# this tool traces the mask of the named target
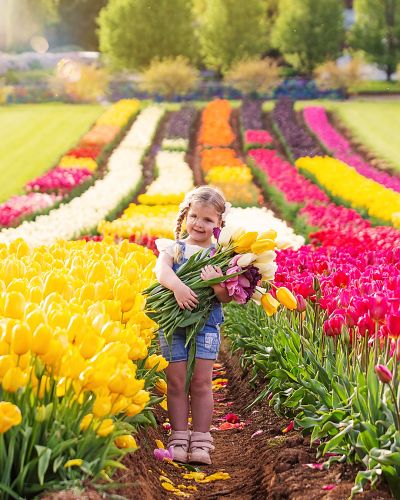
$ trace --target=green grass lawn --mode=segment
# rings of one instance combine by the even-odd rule
[[[14,194],[22,194],[25,183],[37,176],[56,164],[57,160],[71,147],[75,146],[82,135],[87,131],[98,116],[102,113],[103,109],[100,105],[76,105],[57,103],[46,103],[44,104],[28,104],[4,106],[0,106],[0,128],[1,132],[0,149],[0,202],[5,200]]]

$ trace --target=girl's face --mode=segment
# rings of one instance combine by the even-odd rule
[[[210,246],[214,227],[220,227],[221,219],[220,215],[212,205],[207,205],[200,202],[194,202],[189,209],[186,222],[186,228],[189,235],[188,242],[202,246]]]

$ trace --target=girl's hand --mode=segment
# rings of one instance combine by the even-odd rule
[[[175,298],[178,304],[181,309],[187,309],[191,310],[197,307],[198,301],[196,293],[189,287],[183,283],[181,281],[173,290]]]
[[[202,270],[200,275],[202,280],[206,281],[217,277],[223,276],[223,273],[220,267],[210,265],[206,265]]]

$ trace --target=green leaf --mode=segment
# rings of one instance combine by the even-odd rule
[[[49,465],[50,460],[52,453],[52,449],[39,445],[35,445],[35,448],[38,454],[39,459],[38,462],[38,477],[40,485],[44,485],[44,477]]]

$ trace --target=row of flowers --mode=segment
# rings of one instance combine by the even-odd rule
[[[242,135],[243,146],[245,151],[254,148],[272,147],[273,138],[265,129],[264,131],[262,116],[262,102],[258,100],[244,100],[240,108],[240,123]]]
[[[14,498],[34,496],[58,483],[66,486],[85,477],[108,477],[128,451],[132,451],[138,446],[131,434],[143,423],[153,421],[149,411],[140,416],[151,399],[149,391],[156,381],[158,371],[167,365],[163,358],[148,353],[156,326],[143,312],[144,302],[141,291],[152,283],[155,257],[148,249],[125,242],[118,245],[108,242],[58,242],[54,245],[30,249],[25,241],[17,239],[8,246],[2,245],[0,252],[0,278],[2,285],[0,300],[0,385],[2,392],[0,407],[0,422],[2,490]]]
[[[169,150],[188,151],[190,138],[196,117],[197,117],[197,111],[193,106],[186,105],[176,112],[172,114],[166,125],[165,136],[162,142],[162,148],[165,150]]]
[[[39,177],[28,182],[25,187],[28,195],[14,196],[0,206],[0,225],[7,227],[17,225],[22,218],[49,208],[80,185],[91,178],[98,165],[97,161],[103,148],[108,145],[139,110],[141,104],[136,100],[122,100],[112,106],[99,117],[90,131],[81,138],[79,143],[76,147],[71,149],[59,160],[58,165]],[[112,126],[116,133],[111,139],[108,135],[100,135],[98,127]],[[88,136],[94,131],[98,141],[88,141]],[[31,192],[44,193],[31,195]],[[48,196],[52,194],[57,196]]]
[[[296,161],[296,167],[301,171],[315,179],[330,195],[333,199],[337,199],[342,203],[347,204],[374,219],[398,226],[400,223],[399,217],[400,211],[400,194],[392,190],[387,188],[376,182],[361,175],[353,168],[339,160],[329,157],[317,157],[311,158],[308,157],[300,158]]]
[[[259,189],[253,182],[251,171],[238,156],[237,152],[232,148],[220,141],[221,130],[230,130],[231,143],[237,139],[236,135],[230,124],[230,118],[232,111],[230,104],[225,101],[214,101],[206,106],[202,113],[201,118],[200,132],[198,139],[198,149],[200,156],[200,163],[207,182],[221,189],[227,199],[233,204],[239,206],[253,206],[258,204],[261,198]],[[202,130],[209,125],[210,115],[213,119],[213,114],[220,106],[225,112],[218,117],[220,130],[211,128],[208,129],[208,137],[209,143],[205,145],[202,141]]]
[[[400,178],[392,176],[379,170],[363,160],[361,156],[354,152],[349,141],[333,127],[328,118],[325,108],[317,106],[313,107],[306,107],[303,111],[303,115],[305,123],[332,156],[355,168],[362,176],[372,179],[386,187],[398,192],[400,192]]]
[[[20,237],[26,240],[28,244],[34,246],[51,243],[60,238],[69,240],[90,232],[107,216],[114,211],[137,191],[141,183],[142,177],[142,158],[151,144],[159,123],[165,112],[165,108],[154,105],[146,108],[141,112],[123,140],[110,157],[108,161],[106,174],[80,196],[52,211],[47,215],[38,216],[33,222],[24,222],[17,228],[3,229],[0,233],[0,242],[8,242]]]

